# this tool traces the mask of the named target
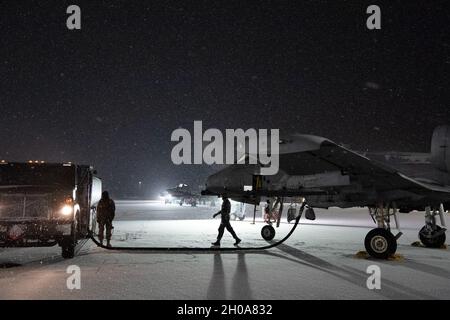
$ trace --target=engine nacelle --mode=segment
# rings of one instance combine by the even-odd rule
[[[431,147],[431,160],[434,166],[440,170],[447,172],[450,172],[450,126],[439,126],[434,130],[432,138]]]

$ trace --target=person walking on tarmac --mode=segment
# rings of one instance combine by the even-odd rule
[[[115,216],[115,204],[113,200],[109,197],[109,193],[106,191],[104,191],[100,200],[97,207],[97,221],[99,225],[99,232],[98,236],[100,242],[103,246],[104,232],[106,226],[106,233],[107,247],[111,247],[110,243],[112,232],[113,227],[112,222]]]
[[[227,196],[226,195],[222,195],[222,201],[223,199],[221,210],[215,214],[214,213],[213,218],[220,214],[221,216],[221,223],[219,227],[218,232],[217,241],[211,244],[215,246],[220,246],[220,242],[224,233],[224,229],[226,228],[228,230],[235,240],[234,246],[235,245],[236,246],[242,241],[237,236],[232,227],[230,223],[230,218],[231,204]]]

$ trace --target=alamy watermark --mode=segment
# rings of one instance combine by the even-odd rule
[[[67,17],[66,22],[66,27],[70,30],[80,30],[81,28],[81,10],[79,6],[75,5],[71,5],[67,7],[66,13],[71,15]]]
[[[79,266],[75,265],[69,265],[67,268],[66,273],[71,275],[67,278],[66,283],[66,285],[69,290],[73,290],[75,289],[80,290],[81,288],[81,270]]]
[[[71,5],[67,7],[66,12],[69,16],[66,19],[66,26],[68,30],[81,30],[81,8],[77,5]],[[366,27],[370,30],[377,30],[381,29],[381,8],[377,5],[371,5],[366,8],[366,13],[370,15],[366,20]]]
[[[369,290],[373,290],[375,289],[380,290],[381,288],[381,270],[379,266],[377,265],[369,265],[366,270],[366,274],[370,274],[366,282],[366,285]]]
[[[177,165],[182,164],[200,164],[204,163],[209,165],[214,164],[261,164],[261,175],[273,175],[277,173],[279,169],[279,129],[270,129],[270,135],[268,129],[248,129],[245,131],[242,129],[225,129],[225,137],[219,129],[211,128],[203,132],[202,121],[194,121],[194,130],[193,135],[186,129],[180,128],[173,131],[171,137],[171,141],[178,142],[173,148],[171,154],[172,162]],[[248,156],[245,161],[241,161],[246,154]]]
[[[381,10],[379,6],[375,5],[371,5],[367,8],[366,13],[371,15],[366,19],[366,25],[369,30],[377,30],[381,29]]]

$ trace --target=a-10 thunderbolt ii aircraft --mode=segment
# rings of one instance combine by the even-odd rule
[[[371,256],[384,259],[394,254],[397,248],[397,239],[401,236],[401,232],[395,235],[391,233],[391,218],[393,216],[399,230],[397,212],[408,212],[416,210],[425,212],[425,224],[419,232],[419,238],[426,247],[441,247],[445,241],[445,231],[444,209],[450,207],[450,126],[440,126],[435,129],[432,137],[430,153],[404,152],[366,153],[353,151],[326,138],[310,135],[292,135],[279,141],[279,172],[274,176],[260,176],[260,164],[248,164],[247,159],[255,155],[247,154],[241,159],[244,163],[233,164],[208,177],[203,194],[226,195],[234,200],[257,205],[264,198],[274,198],[279,202],[302,198],[306,202],[307,214],[315,216],[311,208],[321,208],[338,207],[342,208],[359,207],[367,207],[377,227],[369,232],[365,239],[366,250]],[[266,225],[261,232],[264,239],[271,240],[275,235],[275,229],[270,225]],[[442,227],[436,223],[439,216]]]
[[[166,189],[166,191],[160,194],[160,198],[165,201],[166,204],[171,202],[175,200],[179,202],[180,206],[186,203],[195,207],[201,194],[195,194],[187,184],[180,183],[178,186],[172,188]]]

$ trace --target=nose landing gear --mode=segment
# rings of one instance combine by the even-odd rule
[[[268,207],[268,214],[265,209],[264,219],[267,224],[261,230],[261,235],[264,240],[269,241],[273,240],[275,236],[275,230],[271,223],[276,223],[276,226],[279,227],[280,222],[283,209],[283,198],[277,197],[275,201],[272,200],[273,205]]]
[[[261,230],[261,236],[262,236],[264,240],[268,241],[273,240],[273,239],[275,236],[275,230],[272,225],[265,225]]]
[[[268,224],[264,226],[261,230],[261,235],[264,240],[269,241],[273,240],[275,236],[275,229],[272,224],[272,223],[269,218],[267,222]],[[279,203],[279,214],[277,215],[276,226],[279,227],[283,209],[283,199],[279,198],[276,203]],[[298,212],[294,217],[296,220],[301,218],[300,217],[302,216],[303,212],[307,205],[303,198],[301,204],[299,211]],[[312,208],[308,208],[310,209],[309,217],[310,217],[315,216],[314,212]]]

